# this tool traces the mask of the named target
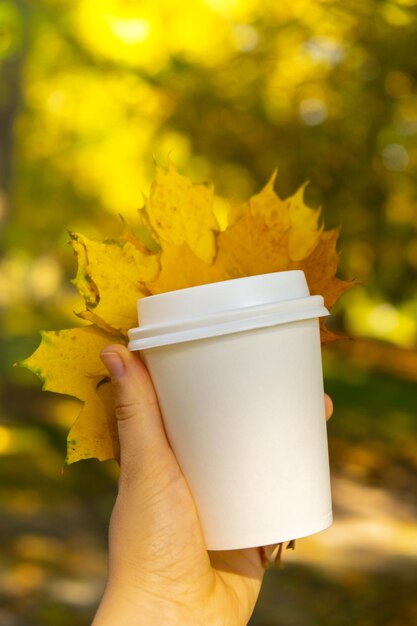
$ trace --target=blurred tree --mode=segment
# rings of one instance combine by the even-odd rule
[[[4,220],[9,208],[9,194],[12,177],[12,164],[14,155],[13,144],[13,134],[15,120],[18,114],[21,101],[21,72],[25,57],[27,44],[25,24],[27,24],[25,17],[26,8],[24,2],[0,2],[0,82],[1,86],[0,99],[0,223]]]

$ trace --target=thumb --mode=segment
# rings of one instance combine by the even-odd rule
[[[117,422],[120,445],[120,464],[122,473],[128,472],[131,476],[144,470],[146,474],[151,473],[168,457],[173,455],[166,436],[155,391],[147,369],[140,359],[120,344],[107,346],[100,355],[111,376],[115,392],[115,415]]]

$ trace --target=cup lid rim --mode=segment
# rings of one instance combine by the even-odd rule
[[[310,295],[305,275],[302,270],[287,270],[285,271],[247,276],[194,286],[165,292],[141,298],[137,302],[139,326],[159,324],[168,324],[191,318],[202,318],[225,311],[233,311],[247,307],[291,300],[305,297]]]
[[[323,296],[318,295],[248,307],[234,311],[224,311],[202,318],[190,318],[172,323],[148,325],[133,328],[128,331],[129,341],[128,348],[133,351],[142,350],[191,341],[268,327],[330,315],[329,311],[324,306]]]

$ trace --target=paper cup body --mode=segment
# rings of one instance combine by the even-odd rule
[[[226,550],[272,544],[312,534],[328,527],[332,521],[332,512],[319,328],[317,317],[313,317],[158,346],[141,351],[154,383],[169,440],[195,499],[208,550]]]

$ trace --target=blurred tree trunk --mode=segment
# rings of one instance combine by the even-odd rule
[[[5,53],[3,59],[0,58],[0,226],[4,223],[10,211],[11,200],[10,195],[14,155],[13,150],[13,140],[15,121],[20,109],[22,98],[22,70],[28,47],[28,8],[25,1],[15,0],[14,4],[19,16],[19,22],[16,28],[17,32],[11,34],[12,42],[12,53]]]

